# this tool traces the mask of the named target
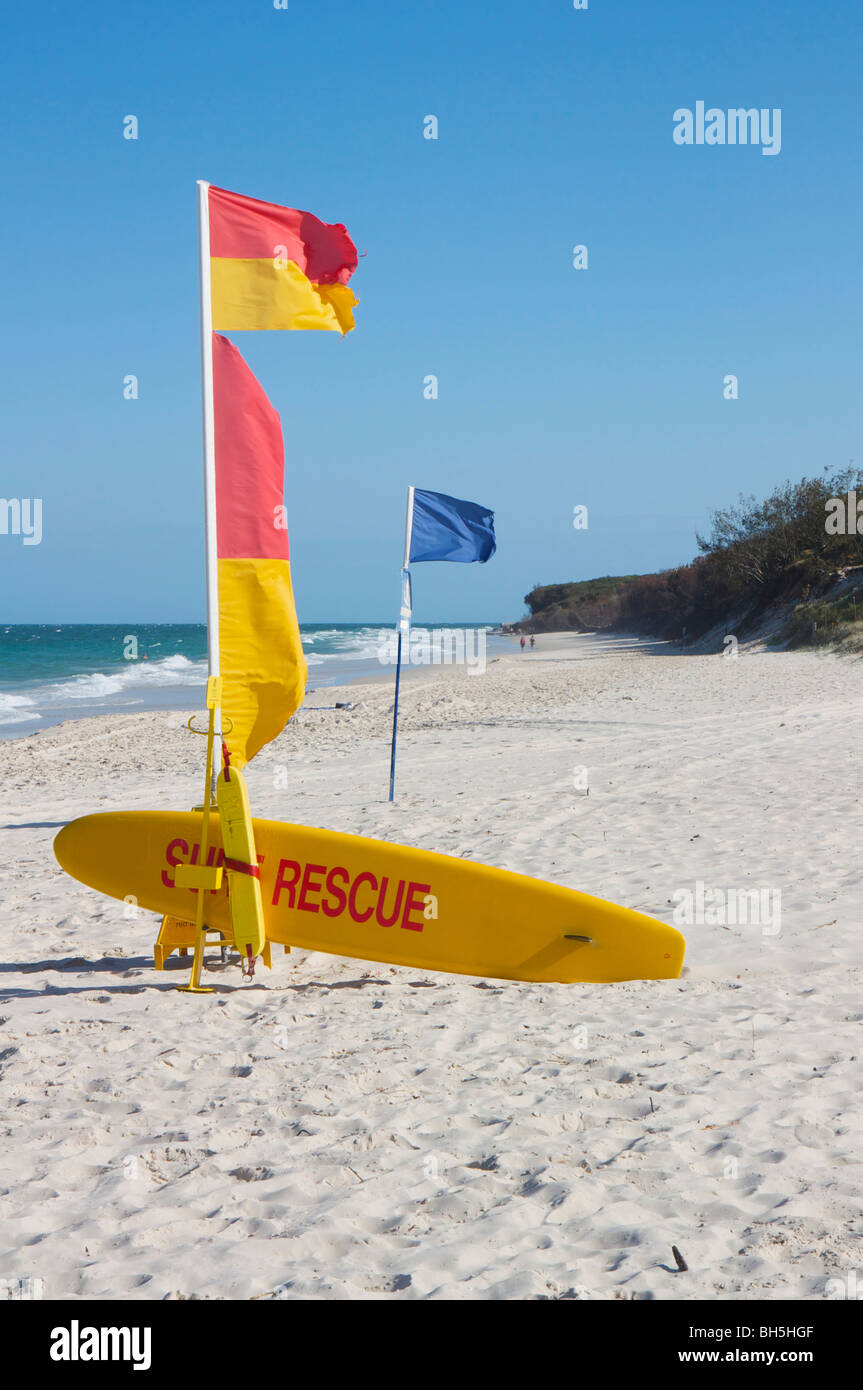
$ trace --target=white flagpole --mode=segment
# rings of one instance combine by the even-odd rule
[[[209,183],[200,179],[197,183],[198,194],[202,377],[203,437],[208,661],[208,676],[213,679],[220,676],[218,578],[214,405],[209,206]],[[221,734],[220,708],[215,711],[216,738],[220,748]],[[214,762],[214,775],[221,762],[220,755]]]
[[[214,881],[208,881],[209,835],[211,807],[214,800],[217,771],[221,764],[221,744],[219,634],[214,403],[209,208],[209,183],[201,180],[197,181],[198,197],[200,303],[201,307],[202,398],[208,658],[208,677],[206,699],[208,718],[205,777],[200,836],[200,849],[195,917],[195,945],[189,984],[178,987],[182,992],[199,993],[213,992],[200,984],[205,945],[205,891],[218,886],[222,870],[210,869]]]
[[[405,531],[405,539],[403,563],[403,569],[408,570],[410,563],[410,551],[412,534],[415,490],[414,486],[408,486],[407,501]]]
[[[397,644],[397,662],[395,682],[389,790],[389,802],[394,801],[394,793],[401,659],[402,653],[403,634],[409,630],[412,602],[409,568],[414,506],[414,487],[409,485],[407,495],[404,551],[403,556],[400,611]]]

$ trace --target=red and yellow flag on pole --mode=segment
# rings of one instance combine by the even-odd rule
[[[222,711],[232,725],[224,735],[234,766],[241,767],[278,734],[302,702],[307,674],[292,589],[288,534],[283,492],[284,454],[280,418],[237,349],[224,336],[213,334],[219,630],[219,651],[222,680]]]
[[[344,334],[352,328],[355,298],[347,283],[357,264],[356,250],[343,225],[327,225],[310,214],[245,197],[198,181],[198,204],[208,648],[206,773],[200,839],[200,866],[187,866],[199,895],[195,921],[195,949],[188,992],[199,992],[205,940],[204,892],[219,888],[223,867],[207,868],[209,825],[214,796],[221,823],[234,940],[244,955],[244,973],[251,974],[266,939],[251,816],[240,768],[279,733],[304,698],[306,667],[293,597],[283,485],[284,457],[280,419],[237,349],[217,330],[330,329]],[[232,765],[217,775],[213,755],[222,738]]]
[[[218,330],[321,329],[346,333],[352,328],[355,297],[347,284],[357,265],[356,248],[342,224],[326,224],[311,214],[229,192],[200,181],[199,194],[209,675],[221,678],[221,711],[225,716],[224,737],[234,765],[240,768],[279,733],[304,698],[306,670],[293,596],[283,492],[283,446],[280,419],[238,351]],[[222,727],[217,709],[216,732]]]
[[[326,224],[309,213],[254,199],[209,185],[210,258],[212,293],[212,327],[217,330],[252,330],[313,329],[338,331],[344,335],[354,327],[353,308],[358,301],[347,284],[357,265],[357,251],[343,224]]]

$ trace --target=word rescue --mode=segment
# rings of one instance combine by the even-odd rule
[[[386,902],[390,879],[384,876],[378,881],[373,873],[362,871],[353,877],[345,867],[337,866],[329,869],[325,866],[281,859],[271,904],[278,906],[282,891],[288,892],[288,907],[300,911],[321,912],[330,917],[340,916],[346,911],[353,921],[359,924],[369,921],[373,914],[380,927],[391,927],[397,924],[404,929],[423,931],[423,922],[414,920],[412,914],[418,911],[425,914],[434,908],[430,885],[400,880],[394,885],[393,899],[387,912]],[[324,891],[333,896],[316,902],[316,896]],[[364,906],[360,906],[360,889]]]
[[[676,145],[761,145],[763,155],[778,155],[781,151],[781,108],[744,109],[740,108],[725,110],[717,108],[705,109],[704,101],[696,101],[694,113],[691,108],[678,108],[673,115],[674,126],[673,139]]]
[[[366,868],[356,872],[340,865],[330,866],[284,859],[279,860],[270,902],[273,908],[280,907],[299,912],[320,913],[332,919],[346,915],[360,926],[373,920],[382,928],[398,927],[402,929],[422,932],[425,921],[437,919],[437,900],[429,884],[377,875]],[[165,857],[169,868],[161,871],[162,884],[170,888],[176,886],[170,871],[182,864],[197,864],[200,851],[200,844],[189,845],[183,838],[176,838],[168,844]],[[217,867],[224,863],[224,850],[211,845],[207,858],[208,865]],[[259,867],[264,865],[266,856],[258,855]]]

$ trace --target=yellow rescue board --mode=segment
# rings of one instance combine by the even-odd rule
[[[267,940],[382,963],[479,976],[542,982],[606,982],[679,977],[686,945],[679,931],[655,919],[571,889],[432,852],[326,830],[257,819],[253,821]],[[173,881],[177,865],[198,862],[201,813],[137,811],[96,814],[69,823],[54,839],[56,859],[70,875],[102,893],[122,900],[132,895],[143,908],[182,919],[193,918],[196,889],[178,888]],[[231,925],[226,885],[207,893],[204,921],[213,928]],[[209,861],[215,865],[225,860],[218,818],[212,817]]]
[[[225,869],[228,875],[228,894],[234,944],[243,956],[255,958],[263,952],[266,940],[259,867],[256,856],[255,842],[246,785],[240,771],[231,768],[227,775],[222,771],[217,779],[216,792]]]

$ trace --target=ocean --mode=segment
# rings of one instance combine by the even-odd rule
[[[0,739],[21,737],[69,719],[110,713],[167,709],[196,710],[202,708],[206,675],[206,627],[198,624],[61,625],[47,624],[0,626]],[[392,624],[300,624],[309,671],[308,691],[375,676],[387,680],[393,666],[382,663],[378,655],[383,637],[392,633]],[[512,640],[492,634],[486,638],[489,652],[511,650]],[[491,624],[440,624],[436,628],[490,631]]]

